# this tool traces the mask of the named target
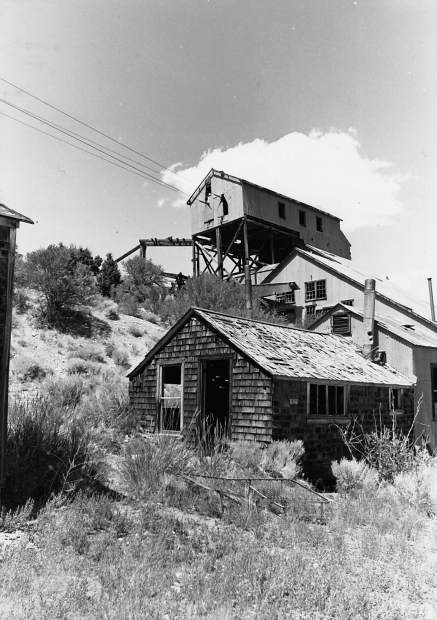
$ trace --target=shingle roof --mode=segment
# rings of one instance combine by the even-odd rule
[[[187,321],[194,317],[198,318],[227,340],[230,345],[248,358],[268,374],[279,378],[311,381],[392,386],[404,387],[412,385],[412,381],[388,366],[379,365],[364,358],[352,342],[331,334],[323,334],[275,324],[235,317],[201,309],[193,308],[180,320],[128,376],[135,376]]]
[[[0,216],[3,216],[8,218],[33,224],[34,222],[29,218],[25,216],[14,210],[7,207],[3,204],[0,204]]]

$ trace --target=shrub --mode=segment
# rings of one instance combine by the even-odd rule
[[[178,438],[167,435],[158,435],[152,438],[141,441],[138,440],[128,445],[125,451],[122,472],[123,479],[131,494],[137,497],[148,498],[164,490],[169,481],[168,475],[183,473],[189,471],[190,465],[193,455],[191,451],[186,448],[185,443]]]
[[[116,321],[114,320],[120,320],[120,316],[117,311],[113,308],[109,310],[108,310],[105,316],[110,320]]]
[[[132,325],[129,329],[129,333],[136,338],[143,337],[145,333],[144,329],[136,325]]]
[[[13,304],[18,315],[19,314],[24,314],[29,310],[31,306],[29,298],[27,294],[21,289],[15,288],[13,296]]]
[[[341,493],[348,494],[363,490],[368,490],[375,489],[378,484],[378,472],[374,469],[370,467],[363,461],[358,461],[354,459],[349,460],[344,458],[338,462],[334,461],[331,465],[331,469],[333,474],[336,479],[336,483],[337,491]]]
[[[73,345],[70,352],[69,357],[74,357],[94,362],[104,363],[106,362],[105,355],[104,351],[102,347],[92,343],[81,343],[78,345]]]
[[[45,367],[36,359],[34,357],[26,355],[14,360],[14,371],[23,382],[35,381],[40,381],[53,371]]]
[[[74,257],[77,248],[72,247],[68,248],[62,244],[56,245],[51,245],[44,249],[37,250],[27,255],[26,266],[28,285],[42,293],[44,300],[44,305],[40,308],[42,315],[50,326],[60,320],[64,320],[77,304],[84,304],[91,300],[95,292],[94,276],[89,266]]]
[[[58,405],[62,408],[77,408],[86,392],[86,389],[84,379],[78,374],[71,374],[71,376],[54,378],[47,380],[44,384],[43,388],[45,393],[50,400]]]
[[[292,441],[286,440],[272,442],[266,446],[262,452],[261,467],[264,471],[275,475],[279,475],[284,478],[294,478],[298,476],[301,471],[300,462],[304,454],[304,449],[303,442],[299,440]]]
[[[412,507],[428,516],[433,516],[437,515],[437,464],[433,458],[428,463],[418,467],[414,470],[402,472],[396,475],[393,482],[394,487],[402,499]]]
[[[243,285],[233,280],[226,281],[209,273],[205,273],[196,278],[189,278],[181,289],[175,293],[174,297],[168,299],[159,307],[159,314],[162,320],[168,323],[175,323],[190,307],[194,306],[244,317],[246,316],[246,308],[245,289]],[[254,299],[253,318],[257,319],[283,323],[284,319],[276,315],[265,312],[260,304]]]
[[[21,529],[25,529],[31,519],[34,508],[34,500],[28,499],[25,504],[14,509],[8,510],[4,508],[1,510],[0,517],[0,532],[12,532]]]
[[[130,365],[130,361],[129,356],[127,351],[119,348],[118,347],[114,347],[112,354],[112,358],[115,364],[122,367],[123,368],[128,368]]]
[[[79,358],[71,358],[66,366],[66,370],[69,375],[98,375],[101,371],[101,365],[98,363],[83,359]]]
[[[95,477],[95,469],[91,461],[89,446],[89,436],[85,425],[78,420],[69,418],[67,411],[48,398],[36,397],[26,402],[14,402],[10,409],[6,456],[6,485],[3,499],[6,506],[15,506],[24,504],[30,498],[38,502],[46,501],[53,492],[71,490],[82,480]]]

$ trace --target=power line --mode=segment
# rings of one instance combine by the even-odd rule
[[[175,174],[170,168],[150,157],[116,139],[102,131],[74,116],[66,112],[60,108],[54,105],[23,88],[11,82],[0,76],[0,81],[5,83],[22,92],[43,104],[60,113],[91,130],[95,132],[128,150],[138,155],[160,167],[160,168]]]
[[[0,102],[1,102],[38,121],[54,129],[107,156],[142,174],[147,178],[163,187],[179,192],[185,195],[188,195],[178,188],[159,179],[149,173],[134,166],[123,159],[125,156],[115,151],[120,157],[117,157],[108,152],[108,148],[83,136],[54,123],[37,115],[30,111],[4,99],[0,97]],[[143,164],[137,164],[143,167]],[[96,144],[99,146],[94,146]]]
[[[0,112],[0,116],[1,115],[10,119],[20,124],[30,128],[55,140],[66,144],[74,148],[106,162],[121,169],[141,177],[142,178],[147,179],[147,177],[141,173],[136,172],[130,168],[121,165],[109,160],[102,156],[87,150],[77,145],[71,143],[61,138],[23,121],[7,114],[4,112]]]

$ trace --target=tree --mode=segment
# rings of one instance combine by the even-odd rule
[[[79,261],[72,260],[72,252],[75,248],[68,248],[62,244],[57,245],[50,245],[46,248],[37,250],[28,254],[26,261],[27,281],[29,286],[41,292],[44,298],[44,306],[45,318],[49,324],[53,324],[59,319],[64,317],[78,304],[83,304],[89,302],[95,293],[95,279],[89,266]]]
[[[195,278],[189,278],[181,289],[175,293],[174,297],[161,306],[160,316],[165,322],[172,323],[178,319],[192,306],[243,317],[246,316],[245,286],[233,280],[229,281],[224,280],[212,274],[205,273]],[[265,320],[279,323],[283,323],[284,319],[274,314],[269,313],[264,310],[258,300],[254,299],[252,316],[256,319]]]
[[[101,294],[106,297],[110,297],[112,293],[121,282],[121,274],[117,262],[113,258],[111,253],[107,253],[105,261],[102,263],[100,271],[97,277],[97,283]]]
[[[117,288],[116,295],[116,299],[120,305],[121,310],[126,313],[136,315],[140,306],[153,312],[158,312],[167,294],[167,289],[165,286],[165,277],[162,267],[143,257],[137,256],[126,261],[124,265],[127,273],[126,277],[123,281]]]
[[[73,268],[78,264],[83,264],[89,268],[93,275],[97,276],[99,272],[100,267],[102,263],[102,258],[98,255],[93,257],[89,249],[81,247],[71,246],[68,248],[71,256],[71,264]]]

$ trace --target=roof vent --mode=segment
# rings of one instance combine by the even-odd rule
[[[387,362],[387,358],[386,351],[378,351],[377,353],[376,351],[373,361],[376,363],[381,365],[385,365]]]

